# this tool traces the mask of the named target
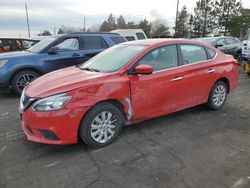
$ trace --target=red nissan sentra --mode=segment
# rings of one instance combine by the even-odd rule
[[[196,41],[173,39],[150,39],[123,43],[108,49],[89,60],[84,64],[59,70],[40,77],[28,85],[23,92],[20,102],[21,125],[29,141],[51,144],[68,144],[77,143],[79,137],[88,145],[94,147],[102,147],[113,141],[119,134],[123,126],[174,112],[201,104],[206,104],[211,110],[216,110],[222,107],[226,100],[228,93],[235,89],[238,83],[238,72],[237,63],[231,55],[224,54],[211,46]]]

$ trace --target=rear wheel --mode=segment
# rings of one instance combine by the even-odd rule
[[[224,104],[226,100],[227,96],[228,87],[223,81],[219,81],[217,82],[216,82],[212,89],[210,93],[209,98],[207,105],[210,109],[215,110],[217,110],[221,108]]]
[[[12,89],[16,94],[21,95],[22,91],[26,85],[34,80],[39,77],[39,74],[31,70],[25,70],[21,71],[14,75],[14,76],[11,83]]]
[[[82,140],[88,145],[94,148],[97,148],[105,146],[112,142],[119,134],[122,128],[123,122],[124,122],[123,118],[124,118],[120,110],[113,105],[109,103],[100,103],[88,112],[86,116],[84,118],[80,126],[79,133]]]

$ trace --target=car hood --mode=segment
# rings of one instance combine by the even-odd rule
[[[93,84],[93,81],[96,81],[97,77],[102,79],[108,75],[108,74],[104,73],[85,71],[80,69],[76,67],[69,67],[67,68],[58,70],[47,74],[35,80],[26,87],[25,94],[30,97],[35,98],[42,98],[53,95],[57,94],[62,93]]]
[[[26,51],[15,51],[17,52],[12,52],[0,53],[0,59],[6,59],[19,58],[21,57],[32,56],[36,54]]]

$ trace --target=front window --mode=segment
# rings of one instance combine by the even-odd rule
[[[30,48],[29,47],[28,51],[34,53],[39,53],[50,45],[56,40],[59,38],[57,37],[51,37],[47,38],[41,41]]]
[[[114,72],[118,70],[128,63],[128,62],[143,50],[147,46],[137,45],[117,45],[115,46],[110,48],[100,53],[89,60],[84,64],[79,67],[79,68],[87,70],[91,70],[101,72]]]
[[[79,50],[79,42],[77,38],[70,38],[66,39],[62,42],[56,45],[55,47],[58,47],[59,50],[57,50],[62,52],[69,51]]]
[[[166,69],[171,68],[177,67],[178,66],[177,49],[176,45],[170,45],[162,47],[161,47],[154,50],[150,52],[142,58],[139,62],[139,64],[143,64],[150,65],[153,69],[153,71],[157,71]]]

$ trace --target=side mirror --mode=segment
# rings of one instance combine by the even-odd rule
[[[140,66],[139,64],[136,68],[135,66],[135,73],[138,74],[144,74],[142,75],[152,74],[153,70],[153,69],[150,65],[142,64]]]
[[[47,51],[49,55],[50,54],[54,54],[58,53],[59,49],[58,47],[52,47]]]

